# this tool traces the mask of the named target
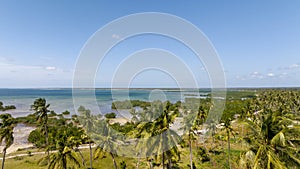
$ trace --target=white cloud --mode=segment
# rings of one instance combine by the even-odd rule
[[[48,66],[44,68],[47,70],[56,70],[57,68],[52,66]]]
[[[288,73],[284,72],[282,73],[280,73],[279,78],[284,78],[288,76]]]
[[[250,74],[251,79],[252,78],[256,78],[261,79],[265,77],[260,73],[256,71],[251,73]]]
[[[299,64],[293,64],[288,67],[291,69],[299,68],[300,66]]]
[[[276,75],[273,73],[268,73],[267,76],[270,77],[274,77]]]
[[[261,86],[276,87],[295,86],[299,86],[300,82],[300,62],[295,61],[289,64],[281,65],[280,67],[274,68],[254,68],[248,73],[238,72],[238,74],[233,77],[229,76],[227,76],[227,81],[229,85],[239,86]]]
[[[0,63],[0,70],[4,72],[4,71],[8,71],[15,70],[15,71],[24,70],[35,69],[42,68],[38,66],[19,65],[9,63],[1,62]]]
[[[243,76],[236,75],[235,78],[239,80],[242,80],[243,81],[247,79]]]
[[[41,66],[21,65],[13,64],[2,62],[0,60],[0,79],[2,82],[0,85],[0,87],[40,87],[59,86],[63,86],[70,85],[72,81],[72,71],[64,71],[56,67],[52,66],[47,66],[45,67]]]

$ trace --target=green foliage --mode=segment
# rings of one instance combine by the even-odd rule
[[[66,111],[62,112],[63,115],[70,115],[70,113],[67,109]]]
[[[36,115],[32,114],[27,115],[29,116],[23,117],[17,117],[16,119],[16,123],[22,123],[32,125],[36,125],[37,120],[36,119]]]
[[[43,133],[42,129],[40,128],[37,129],[31,132],[29,136],[28,141],[32,142],[33,143],[39,148],[45,148],[52,150],[57,150],[57,153],[54,153],[50,155],[50,163],[48,167],[53,168],[57,167],[66,168],[67,164],[67,160],[71,161],[72,163],[78,165],[76,166],[80,166],[79,162],[77,155],[74,151],[74,148],[80,145],[85,143],[84,132],[81,128],[78,127],[73,125],[72,123],[67,123],[69,124],[64,123],[64,125],[61,125],[49,126],[48,135],[49,133],[49,145],[46,147],[45,137],[44,137],[39,133]],[[40,160],[41,164],[47,160],[45,158]]]
[[[15,109],[17,108],[13,105],[3,106],[3,102],[0,101],[0,111],[3,111]]]
[[[0,117],[1,121],[0,122],[0,143],[4,142],[5,145],[2,152],[3,154],[2,165],[2,169],[4,168],[5,157],[7,148],[8,148],[13,144],[14,140],[13,130],[14,128],[14,118],[9,114],[1,114]]]
[[[125,161],[121,161],[120,164],[120,169],[126,169],[126,162]]]
[[[143,149],[143,153],[146,155],[157,153],[158,155],[155,156],[155,160],[161,162],[161,165],[164,165],[166,160],[169,166],[176,163],[180,158],[180,153],[177,146],[179,142],[179,137],[176,132],[170,129],[170,125],[174,122],[175,118],[178,114],[176,110],[175,112],[173,106],[169,101],[165,102],[156,101],[152,103],[152,107],[149,111],[155,110],[159,115],[154,121],[142,122],[137,126],[137,130],[132,134],[136,137],[141,138],[146,138],[147,147],[143,147],[144,142],[137,142],[137,149]]]
[[[58,115],[52,110],[51,109],[49,116],[48,114],[49,117],[54,117]]]
[[[193,169],[197,169],[197,168],[194,162],[192,163],[193,165],[192,169],[193,167]],[[188,165],[187,163],[187,167],[190,168],[191,168],[189,163]]]
[[[125,125],[120,125],[120,123],[117,123],[111,124],[111,127],[115,130],[123,134],[127,134],[135,129],[136,125],[132,123],[126,122],[128,123],[123,124]]]
[[[145,108],[150,106],[150,102],[143,101],[137,100],[127,100],[123,101],[114,101],[112,104],[111,109],[115,110],[118,109],[131,109],[135,107],[138,107]]]
[[[210,161],[210,159],[208,153],[206,149],[202,147],[198,147],[197,150],[197,155],[200,161],[202,162],[206,162]]]
[[[0,125],[0,142],[1,144],[4,140],[5,145],[4,148],[5,150],[13,144],[14,139],[13,135],[14,123],[14,118],[9,114],[1,114],[0,117],[1,120]]]
[[[79,140],[83,141],[80,143],[85,143],[85,139],[84,141],[82,137],[84,134],[84,133],[83,129],[73,125],[72,123],[67,124],[66,121],[66,119],[61,119],[54,124],[56,125],[50,125],[52,124],[51,122],[48,129],[49,141],[49,149],[54,150],[56,150],[58,145],[57,144],[57,139],[61,137],[68,138],[70,138]],[[34,144],[36,147],[41,148],[46,148],[46,141],[44,135],[40,134],[43,133],[45,133],[44,132],[43,128],[37,128],[31,132],[28,138],[28,141]],[[65,121],[63,122],[58,122],[60,121]]]
[[[101,129],[97,130],[101,132],[99,134],[97,131],[98,137],[97,142],[101,143],[99,144],[98,144],[94,154],[94,157],[95,159],[102,158],[108,154],[112,157],[112,160],[114,164],[115,169],[118,169],[117,164],[115,160],[115,157],[117,153],[116,150],[118,143],[116,142],[119,134],[109,126],[108,122],[106,120],[102,119],[97,123],[101,125],[96,125]]]
[[[248,100],[230,100],[232,101],[227,100],[225,106],[225,108],[223,112],[221,120],[223,121],[227,121],[229,119],[234,119],[236,114],[241,115],[242,115],[243,111],[244,108],[247,103]]]
[[[116,114],[114,112],[110,112],[112,113],[105,114],[105,116],[107,119],[116,118]]]
[[[34,144],[36,147],[41,148],[45,147],[45,137],[42,135],[41,134],[42,130],[41,132],[41,129],[36,129],[31,132],[30,133],[28,137],[28,141]]]
[[[300,168],[299,143],[299,138],[300,134],[299,125],[299,112],[294,110],[300,110],[300,105],[299,101],[300,97],[299,92],[291,91],[274,91],[266,91],[260,92],[258,98],[254,101],[256,110],[253,114],[248,115],[246,121],[248,125],[249,131],[244,139],[251,146],[242,158],[243,163],[252,166],[255,168]],[[253,154],[254,152],[255,156],[250,163],[246,154]]]
[[[256,98],[256,93],[254,89],[231,89],[227,91],[227,100],[234,100],[249,99]]]

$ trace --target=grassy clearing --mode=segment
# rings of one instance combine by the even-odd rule
[[[228,167],[227,160],[227,145],[226,141],[215,140],[215,143],[212,142],[212,139],[208,139],[204,144],[198,143],[193,143],[193,160],[197,168],[209,169],[212,168],[224,168]],[[41,158],[45,157],[45,154],[38,154],[36,155],[28,155],[20,157],[16,157],[11,159],[6,159],[5,167],[9,169],[19,169],[21,165],[23,169],[43,169],[47,166],[38,164]],[[232,168],[239,168],[237,163],[240,153],[246,148],[239,142],[234,137],[231,141],[231,148],[232,146],[231,155],[231,160]],[[103,169],[105,168],[112,169],[114,168],[111,156],[108,153],[105,158],[93,160],[93,169]],[[189,162],[189,154],[188,147],[183,147],[183,148],[179,146],[181,154],[180,153],[181,159],[178,163],[179,167],[184,169],[188,168]],[[116,161],[119,167],[121,162],[124,161],[126,162],[126,169],[135,169],[137,164],[138,160],[137,158],[128,158],[120,156],[116,157]],[[209,150],[213,150],[215,151],[206,152],[210,160],[202,163],[201,158],[202,158],[199,154],[199,147],[203,147]],[[89,149],[81,149],[87,166],[88,167],[90,166],[89,159]],[[139,168],[143,169],[146,168],[150,168],[147,159],[140,159],[140,163]],[[9,155],[10,156],[20,154],[28,154],[28,150],[22,150]],[[241,131],[240,124],[236,124],[238,125],[234,125],[237,131]],[[42,151],[38,149],[33,149],[29,151],[32,153]],[[84,169],[85,167],[81,165],[80,169]],[[81,163],[80,157],[78,153],[78,158]],[[156,167],[153,169],[158,169],[162,167]],[[72,165],[68,164],[68,166],[72,168]]]
[[[22,165],[22,169],[43,169],[47,167],[44,165],[39,165],[38,162],[42,158],[46,156],[43,154],[40,155],[34,155],[30,156],[16,157],[11,159],[7,159],[5,163],[5,167],[9,169],[19,169]],[[196,167],[199,168],[209,169],[210,168],[224,168],[224,165],[228,165],[226,163],[226,154],[227,153],[223,152],[217,155],[210,154],[212,157],[211,161],[210,161],[203,163],[200,161],[199,157],[197,157],[196,149],[194,148],[193,152],[194,160]],[[112,159],[109,155],[102,159],[93,160],[93,168],[98,169],[105,169],[103,168],[113,169],[114,167],[112,161]],[[116,160],[120,168],[120,162],[125,161],[128,169],[132,169],[136,168],[136,164],[138,160],[139,159],[133,158],[117,157]],[[189,153],[186,148],[183,148],[181,154],[181,159],[178,163],[179,167],[182,168],[188,168],[189,160]],[[144,168],[149,168],[149,165],[146,159],[142,159],[141,158],[139,167],[143,169]],[[89,162],[89,152],[86,148],[83,152],[87,167],[90,165]],[[233,149],[232,154],[238,154],[239,150],[234,150]],[[80,169],[84,169],[86,167],[82,166],[81,165]],[[157,169],[162,167],[153,167]]]

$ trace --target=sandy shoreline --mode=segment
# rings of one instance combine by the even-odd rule
[[[17,151],[21,149],[25,149],[34,147],[34,145],[33,144],[28,142],[28,139],[30,132],[36,129],[36,127],[28,126],[24,124],[20,123],[15,126],[14,129],[13,133],[14,137],[14,142],[7,150],[7,154],[10,154]],[[112,123],[117,123],[124,124],[129,120],[125,118],[116,118],[111,120]],[[2,144],[0,147],[0,152],[1,154],[4,147]]]
[[[16,124],[18,125],[14,127],[13,136],[14,134],[14,142],[7,150],[7,154],[9,154],[15,152],[20,149],[24,149],[33,147],[34,146],[33,144],[28,142],[28,140],[27,140],[30,133],[32,131],[37,128],[29,126],[27,126],[24,124]],[[0,150],[2,154],[3,146],[0,146]]]

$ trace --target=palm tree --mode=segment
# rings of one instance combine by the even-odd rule
[[[217,128],[217,121],[215,119],[211,119],[208,123],[207,121],[208,127],[207,128],[210,134],[210,135],[212,138],[213,145],[215,145],[216,130]]]
[[[149,163],[149,167],[152,168],[152,160],[151,156],[155,154],[156,159],[159,159],[160,156],[163,160],[163,167],[165,167],[164,163],[166,158],[170,167],[172,164],[172,160],[171,162],[172,157],[179,157],[179,152],[177,147],[173,148],[169,144],[171,141],[171,145],[176,145],[178,143],[179,137],[175,131],[169,130],[170,125],[178,114],[178,109],[173,108],[171,113],[171,106],[172,106],[170,102],[165,102],[165,106],[161,101],[153,101],[150,107],[144,107],[143,111],[136,113],[132,108],[131,113],[133,115],[133,119],[139,119],[135,116],[138,115],[140,119],[137,125],[136,129],[129,133],[128,135],[135,137],[133,138],[138,138],[135,146],[138,153],[138,157],[137,168],[138,168],[140,157],[142,156],[146,156]],[[153,150],[158,148],[158,151]]]
[[[184,125],[183,126],[185,127],[181,128],[186,134],[189,146],[190,161],[190,165],[191,169],[193,169],[193,163],[192,146],[192,140],[194,140],[196,139],[196,135],[195,131],[197,127],[196,122],[197,122],[196,117],[193,113],[192,114],[188,114],[188,115],[184,117],[184,122],[183,120]]]
[[[128,136],[133,136],[131,137],[136,138],[136,142],[135,147],[137,152],[138,160],[136,167],[139,168],[139,164],[140,158],[144,156],[147,157],[149,164],[149,168],[151,169],[153,168],[151,158],[148,157],[150,156],[148,153],[147,139],[150,137],[151,137],[152,123],[153,122],[140,122],[135,129],[128,133]],[[151,113],[149,109],[148,113]]]
[[[0,142],[1,144],[4,140],[5,145],[3,151],[2,165],[2,169],[4,169],[5,157],[7,148],[8,148],[12,145],[14,140],[13,133],[13,127],[14,129],[13,122],[14,120],[10,114],[1,114],[0,117],[1,120],[0,125]]]
[[[78,142],[81,138],[80,137],[83,133],[83,132],[80,128],[74,127],[71,122],[70,124],[69,124],[65,126],[59,126],[55,135],[54,134],[55,144],[57,152],[50,155],[50,162],[48,166],[48,169],[67,169],[67,167],[68,161],[73,163],[74,167],[80,167],[80,164],[75,151],[74,152],[75,147],[77,147]]]
[[[234,137],[234,132],[232,127],[231,124],[231,119],[229,118],[225,120],[224,119],[224,123],[222,123],[227,135],[227,157],[228,155],[227,161],[229,169],[231,169],[230,156],[231,156],[230,153],[231,149],[230,151],[230,135],[232,134]]]
[[[36,115],[38,120],[38,124],[40,124],[45,133],[46,147],[47,156],[48,160],[48,163],[50,163],[49,152],[49,146],[48,129],[48,113],[51,111],[48,109],[50,106],[50,104],[47,104],[45,99],[43,98],[39,98],[35,100],[33,105],[31,105],[31,109],[35,111],[35,115]]]
[[[205,124],[206,125],[203,131],[204,132],[204,136],[201,138],[208,137],[212,138],[212,143],[208,143],[212,145],[208,146],[211,148],[208,148],[206,143],[203,139],[202,142],[204,144],[203,148],[207,151],[210,156],[215,156],[217,151],[216,150],[219,146],[218,142],[216,142],[216,139],[220,139],[220,135],[218,135],[217,130],[217,124],[218,124],[217,120],[213,119],[209,119]],[[216,160],[215,162],[214,158],[209,158],[209,160],[212,166],[215,166],[212,168],[215,168]]]
[[[111,138],[109,137],[105,137],[107,138],[103,140],[97,147],[94,154],[95,159],[99,158],[103,158],[107,152],[109,153],[112,159],[113,163],[115,169],[119,169],[118,168],[115,158],[116,153],[115,150],[115,144],[113,143]]]
[[[176,132],[170,129],[170,125],[174,122],[176,115],[177,117],[177,113],[176,111],[172,112],[170,110],[171,103],[167,101],[165,105],[164,109],[159,108],[163,111],[159,117],[152,123],[151,136],[151,137],[148,141],[148,142],[150,146],[148,150],[149,153],[153,153],[156,148],[158,149],[156,153],[157,153],[156,158],[157,158],[161,157],[163,169],[165,168],[165,160],[169,161],[168,162],[168,168],[172,168],[172,158],[174,158],[178,161],[180,159],[180,155],[178,150],[177,145],[180,139]],[[162,105],[161,103],[160,108]]]
[[[118,168],[115,158],[116,152],[116,146],[117,146],[116,142],[116,138],[118,135],[118,133],[112,129],[109,125],[109,121],[107,120],[102,119],[95,125],[100,128],[97,134],[99,139],[98,142],[100,142],[100,143],[96,148],[94,155],[95,160],[96,159],[99,158],[103,158],[106,153],[109,153],[112,158],[114,167],[115,169],[119,169]]]
[[[187,113],[185,114],[183,119],[184,127],[183,127],[180,129],[184,131],[184,133],[188,133],[185,136],[188,141],[189,147],[190,164],[190,168],[193,169],[193,161],[192,144],[193,140],[196,140],[198,135],[196,135],[198,134],[194,131],[200,128],[200,126],[204,124],[206,120],[208,109],[209,108],[207,103],[204,100],[204,103],[197,103],[194,106],[197,104],[198,104],[198,107],[195,107],[199,110],[195,110],[195,108],[190,109],[189,113]],[[196,111],[198,113],[193,113]]]
[[[85,128],[86,132],[88,135],[92,133],[94,129],[94,122],[97,118],[90,113],[92,112],[88,109],[85,109],[85,107],[81,106],[78,109],[79,114],[80,112],[79,120],[80,124],[82,124]],[[90,156],[90,168],[92,169],[93,167],[93,158],[92,147],[91,145],[93,141],[92,140],[89,136],[88,139]]]
[[[85,168],[87,168],[84,157],[82,153],[79,148],[79,146],[83,144],[88,138],[89,137],[85,135],[87,134],[83,134],[79,137],[77,137],[71,136],[69,139],[69,141],[72,143],[70,144],[75,146],[75,152],[78,152],[80,155],[82,162],[82,163]]]
[[[72,162],[75,166],[80,166],[80,165],[76,157],[76,153],[71,149],[69,147],[66,147],[59,149],[57,153],[51,154],[50,158],[50,162],[48,168],[49,169],[59,169],[59,168],[63,169],[67,169],[67,162],[68,160]]]
[[[137,118],[138,113],[139,114],[135,109],[136,108],[130,108],[132,109],[128,112],[132,115],[131,122],[135,124],[140,120]]]
[[[291,99],[292,96],[290,92],[282,91],[279,93],[272,91],[268,91],[260,94],[257,103],[257,107],[261,109],[255,116],[253,119],[247,120],[248,127],[250,131],[244,140],[250,144],[249,150],[243,155],[242,160],[247,166],[253,168],[300,168],[299,145],[299,137],[300,133],[299,126],[299,120],[297,120],[297,115],[290,110],[293,110],[289,108],[293,99]],[[251,157],[251,153],[253,156],[253,158],[245,158],[247,154]],[[249,160],[246,164],[245,162],[245,161]]]

